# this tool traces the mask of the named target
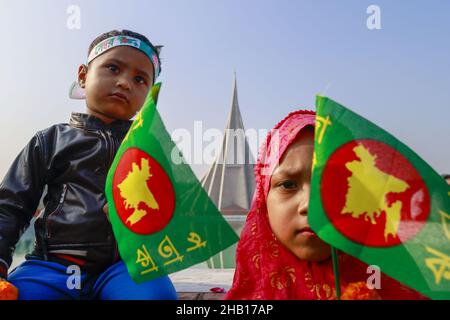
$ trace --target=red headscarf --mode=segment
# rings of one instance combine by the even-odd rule
[[[224,299],[336,299],[335,285],[331,258],[321,262],[312,262],[299,259],[281,244],[272,232],[268,219],[266,200],[269,190],[271,176],[285,151],[296,138],[303,128],[315,125],[315,113],[311,111],[297,111],[291,113],[277,125],[268,135],[266,141],[263,145],[255,168],[256,188],[251,208],[246,220],[237,249],[236,258],[236,269],[232,287]],[[342,298],[359,299],[375,298],[392,299],[417,299],[423,297],[390,277],[382,275],[381,280],[381,290],[369,290],[366,286],[366,279],[371,275],[367,273],[367,265],[354,258],[340,252],[339,257],[340,278]]]

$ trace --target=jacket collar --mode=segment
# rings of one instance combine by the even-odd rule
[[[126,133],[129,129],[132,123],[132,120],[117,120],[109,124],[104,123],[104,122],[95,116],[83,113],[79,113],[73,112],[70,119],[70,125],[78,128],[90,130],[109,130],[113,132]]]

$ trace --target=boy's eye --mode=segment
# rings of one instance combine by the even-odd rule
[[[106,64],[106,69],[107,67],[110,71],[114,72],[117,72],[119,70],[117,66],[112,64],[108,64],[107,66]]]
[[[140,76],[136,76],[135,78],[136,82],[140,83],[138,84],[142,84],[146,85],[147,83],[147,82],[144,78]]]

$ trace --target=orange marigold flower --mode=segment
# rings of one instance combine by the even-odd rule
[[[6,281],[2,280],[0,280],[0,300],[17,300],[18,296],[18,289],[10,283]]]
[[[375,289],[369,289],[367,286],[366,282],[362,281],[358,282],[356,282],[348,284],[341,296],[341,300],[380,300],[381,298]]]

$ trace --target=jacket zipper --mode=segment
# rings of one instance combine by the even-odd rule
[[[45,234],[47,239],[50,238],[51,235],[49,231],[48,222],[48,218],[53,214],[57,212],[61,207],[64,201],[67,190],[67,184],[63,184],[63,190],[60,196],[60,198],[56,207],[53,211],[46,215],[45,216],[45,222],[46,230]]]
[[[109,130],[106,130],[107,135],[104,136],[106,136],[107,144],[107,148],[109,148],[110,158],[109,164],[107,169],[109,170],[114,160],[116,144],[115,143],[114,138]],[[117,259],[119,254],[117,241],[115,240],[114,233],[112,233],[111,238],[112,236],[112,240],[114,243],[114,250],[113,261],[114,263]]]
[[[103,131],[101,131],[102,134],[105,138],[106,144],[106,148],[109,149],[109,161],[108,168],[107,167],[108,171],[113,162],[115,154],[114,150],[115,148],[114,138],[112,136],[111,132],[108,130],[106,130],[106,134],[103,133]]]

